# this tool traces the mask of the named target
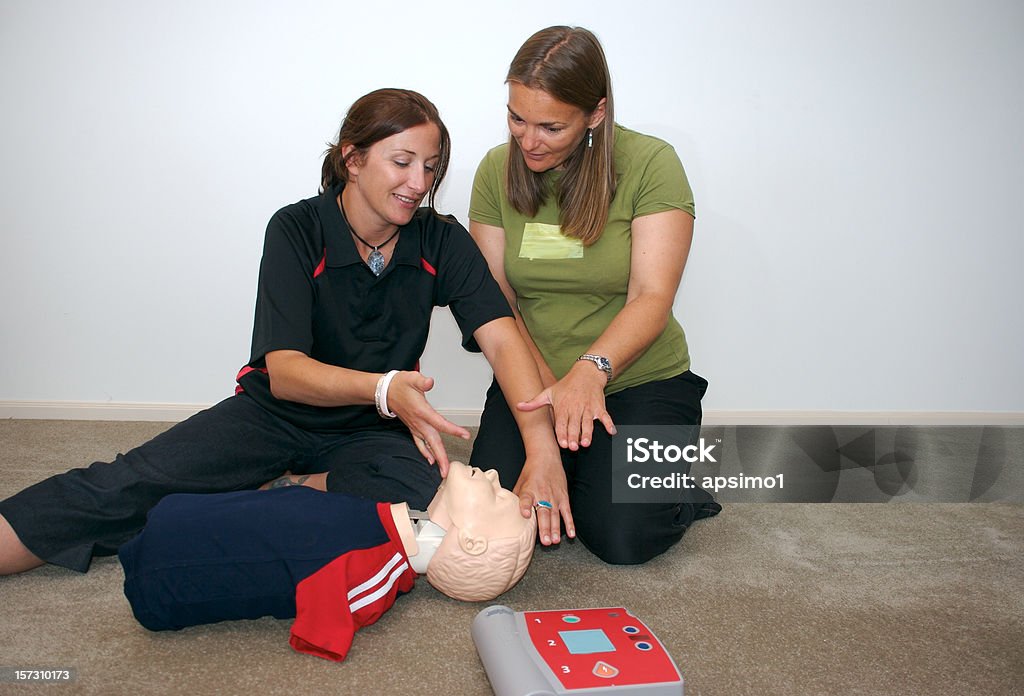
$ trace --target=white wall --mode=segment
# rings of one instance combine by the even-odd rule
[[[704,407],[713,410],[1024,411],[1021,191],[1024,177],[1024,5],[1017,0],[817,2],[632,2],[518,2],[357,3],[317,1],[283,3],[4,0],[0,10],[0,401],[211,403],[232,392],[233,375],[247,359],[260,246],[266,221],[279,206],[315,194],[322,152],[350,102],[376,86],[420,89],[438,104],[454,137],[455,152],[440,206],[465,221],[472,175],[480,155],[505,137],[503,75],[516,48],[532,31],[557,22],[589,26],[603,40],[612,68],[619,122],[672,141],[687,167],[699,206],[695,245],[675,308],[689,334],[695,369],[713,382]],[[440,379],[434,405],[450,409],[478,409],[489,372],[483,359],[458,352],[454,321],[441,311],[423,367]]]

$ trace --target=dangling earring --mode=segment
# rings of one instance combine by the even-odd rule
[[[592,149],[593,145],[593,129],[588,127],[587,136],[587,147]]]

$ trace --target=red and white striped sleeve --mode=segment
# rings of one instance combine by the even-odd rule
[[[392,542],[368,549],[353,550],[336,559],[299,583],[296,590],[296,618],[292,626],[290,644],[297,651],[336,661],[344,660],[357,630],[378,620],[394,603],[398,595],[412,590],[416,576],[403,553]]]

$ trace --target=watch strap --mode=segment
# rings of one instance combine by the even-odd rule
[[[610,383],[613,373],[611,363],[607,357],[594,354],[586,353],[577,358],[577,361],[587,361],[592,362],[602,371],[606,374],[606,381]]]

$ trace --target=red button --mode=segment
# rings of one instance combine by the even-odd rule
[[[609,679],[613,678],[619,674],[619,670],[613,666],[603,661],[599,661],[594,665],[593,673],[596,677]]]

